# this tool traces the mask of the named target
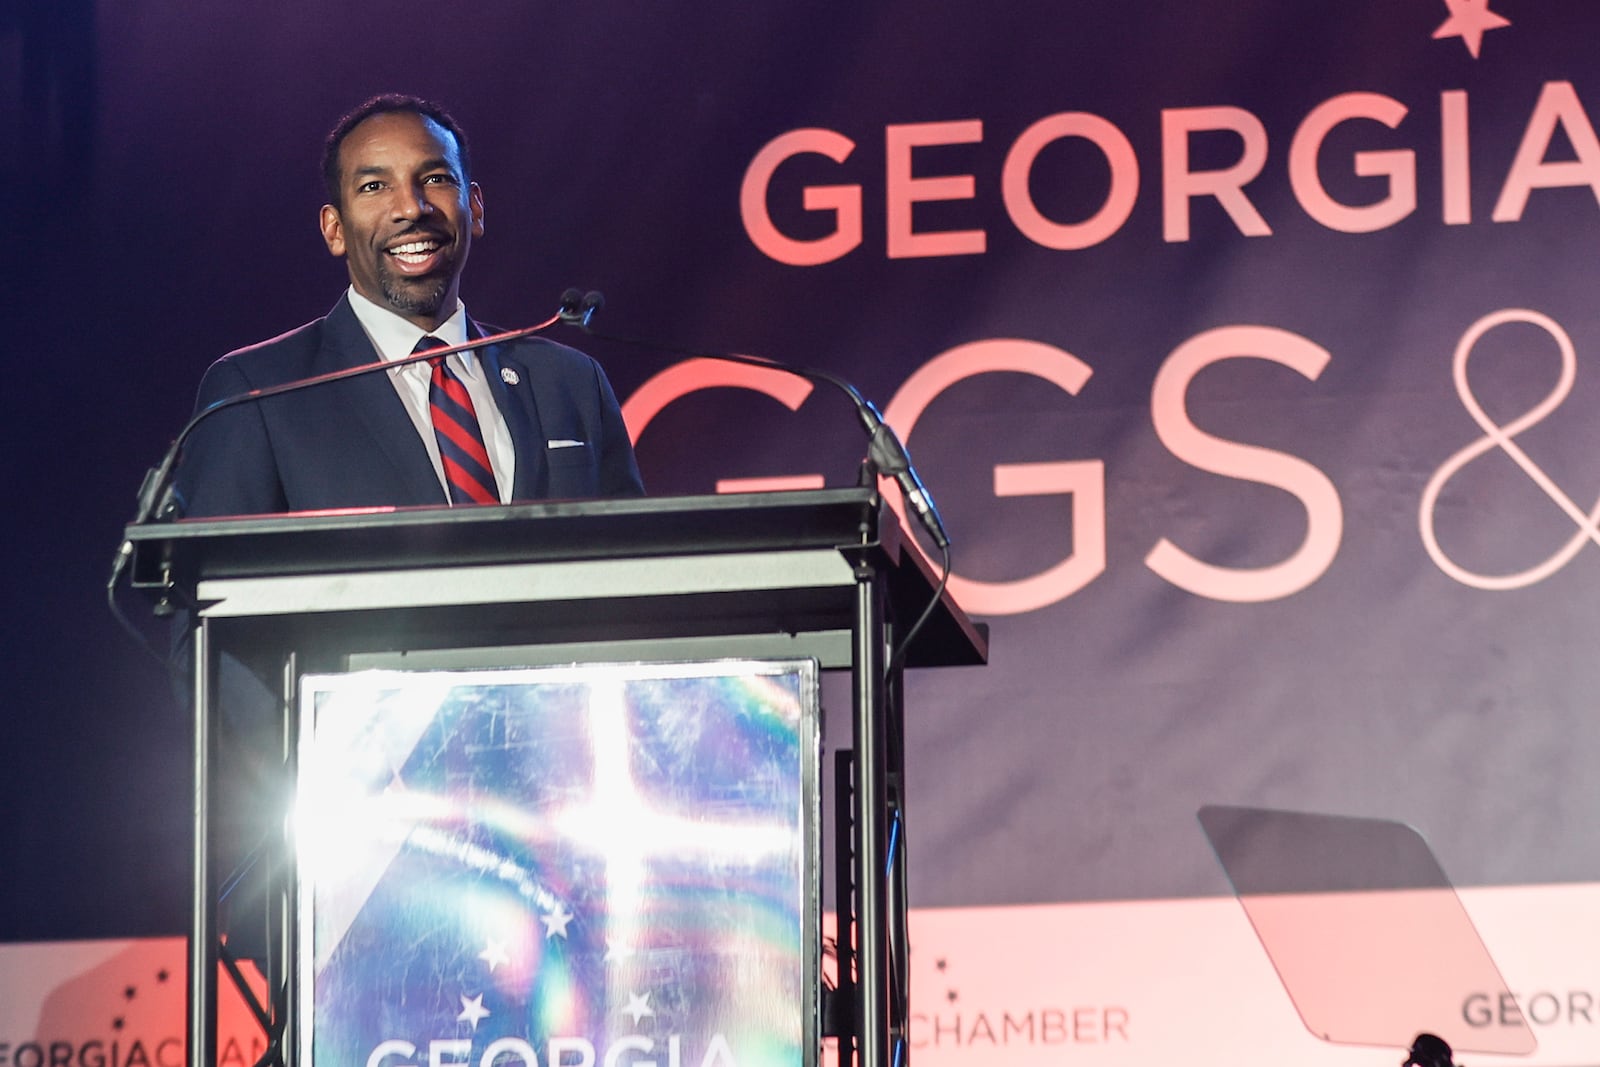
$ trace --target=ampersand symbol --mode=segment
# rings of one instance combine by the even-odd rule
[[[1511,590],[1536,584],[1562,568],[1590,540],[1600,545],[1600,504],[1589,514],[1580,509],[1516,443],[1514,437],[1543,420],[1562,403],[1571,391],[1576,375],[1576,352],[1570,337],[1558,323],[1541,313],[1524,309],[1505,309],[1479,319],[1461,338],[1453,358],[1453,381],[1465,409],[1486,435],[1449,458],[1435,473],[1425,488],[1420,501],[1419,522],[1423,545],[1439,569],[1460,583],[1484,590]],[[1484,575],[1465,569],[1449,558],[1435,536],[1434,513],[1437,500],[1446,483],[1467,464],[1497,448],[1509,456],[1572,521],[1577,528],[1571,539],[1546,560],[1526,570],[1508,575]],[[1475,345],[1488,332],[1507,323],[1525,323],[1541,329],[1555,341],[1561,358],[1560,374],[1553,390],[1528,412],[1502,427],[1495,424],[1474,397],[1467,376],[1467,362]]]

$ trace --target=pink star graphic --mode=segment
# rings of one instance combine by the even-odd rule
[[[1450,13],[1446,21],[1435,30],[1432,36],[1437,40],[1452,36],[1460,36],[1474,60],[1479,57],[1483,35],[1486,31],[1511,25],[1510,20],[1488,9],[1489,0],[1445,0]]]

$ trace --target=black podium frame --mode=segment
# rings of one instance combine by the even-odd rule
[[[398,663],[500,665],[652,659],[807,657],[852,674],[852,749],[838,772],[842,820],[836,846],[838,992],[823,1003],[823,1034],[840,1037],[841,1060],[865,1067],[888,1067],[908,1028],[903,739],[899,677],[888,677],[888,649],[930,601],[937,586],[927,562],[908,543],[896,515],[874,489],[523,504],[475,508],[373,509],[130,526],[134,586],[192,614],[194,622],[194,860],[188,1031],[191,1065],[213,1067],[217,1060],[217,880],[211,864],[210,781],[216,737],[217,665],[223,653],[282,670],[286,717],[300,674]],[[945,593],[905,659],[905,666],[978,665],[987,660],[987,636]]]

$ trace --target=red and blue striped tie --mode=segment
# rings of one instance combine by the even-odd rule
[[[430,360],[432,375],[429,394],[430,413],[452,504],[491,504],[499,502],[499,496],[474,406],[464,385],[443,359]],[[419,352],[448,346],[437,337],[423,336],[412,351]]]

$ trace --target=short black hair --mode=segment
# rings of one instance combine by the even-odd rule
[[[342,117],[330,132],[325,140],[323,158],[323,177],[329,203],[341,208],[339,154],[343,141],[360,124],[373,116],[390,113],[411,113],[432,120],[452,135],[456,143],[464,181],[471,181],[468,140],[462,128],[444,108],[433,102],[413,95],[390,93],[373,97]]]

